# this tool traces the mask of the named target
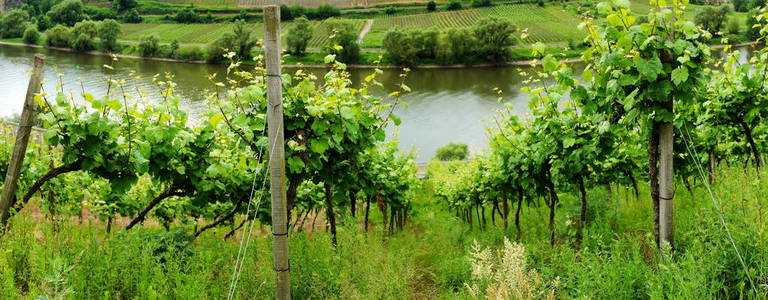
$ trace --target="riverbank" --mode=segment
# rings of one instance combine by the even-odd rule
[[[202,60],[185,60],[172,58],[158,57],[150,57],[117,53],[109,53],[95,50],[84,52],[78,52],[70,48],[28,44],[6,40],[0,40],[0,45],[43,49],[97,56],[106,56],[119,58],[180,63],[201,64],[217,64]],[[530,52],[530,47],[524,48],[520,46],[512,49],[513,56],[521,59],[499,64],[493,64],[487,63],[467,65],[463,64],[440,65],[438,64],[428,64],[412,66],[408,68],[430,69],[486,68],[490,67],[511,66],[526,66],[539,63],[529,54],[525,54]],[[324,54],[315,52],[301,57],[286,55],[283,67],[292,68],[301,68],[324,69],[330,68],[330,65],[323,63]],[[361,52],[361,61],[369,63],[355,64],[348,64],[348,68],[367,69],[398,69],[403,68],[406,66],[390,65],[385,63],[379,64],[373,63],[376,61],[383,61],[383,53],[379,52]],[[580,55],[580,51],[572,51],[566,51],[562,62],[567,63],[579,62],[580,60],[575,58]],[[566,47],[549,47],[546,52],[561,53]],[[255,56],[261,54],[261,51],[254,51]]]
[[[202,60],[184,60],[172,58],[139,56],[135,55],[101,52],[96,50],[84,52],[78,52],[70,48],[36,45],[0,40],[0,45],[35,48],[89,55],[115,57],[117,58],[195,64],[217,64]],[[452,69],[475,68],[488,68],[508,66],[527,66],[540,64],[540,60],[533,58],[529,53],[530,57],[502,63],[462,64],[441,65],[437,64],[426,64],[407,67],[413,69]],[[328,64],[322,62],[324,55],[320,53],[311,53],[302,57],[286,55],[283,67],[290,68],[324,69],[331,68]],[[561,53],[561,63],[578,63],[583,61],[579,57],[581,53],[581,49],[568,49],[564,47],[546,47],[546,52]],[[348,64],[347,68],[362,69],[400,69],[406,66],[383,64],[363,63],[365,64]],[[361,53],[361,60],[371,62],[382,61],[383,53]],[[722,49],[728,46],[735,47],[756,46],[763,42],[747,42],[728,45],[711,45],[710,49]],[[511,49],[515,57],[525,56],[523,52],[531,52],[529,47],[518,46]],[[256,56],[262,51],[255,51]],[[568,50],[563,52],[559,50]]]

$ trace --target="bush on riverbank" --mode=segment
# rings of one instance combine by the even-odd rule
[[[25,11],[20,9],[12,9],[4,16],[0,16],[0,37],[7,38],[17,38],[22,36],[29,22],[30,18],[29,14]]]
[[[436,59],[445,64],[462,63],[466,64],[473,63],[500,63],[508,61],[511,57],[510,48],[514,43],[513,35],[515,28],[510,21],[494,17],[489,17],[480,20],[473,28],[450,29],[442,32],[434,30],[411,30],[405,31],[398,28],[394,28],[387,32],[383,40],[384,50],[389,61],[395,64],[409,66],[417,65],[421,62]]]
[[[38,43],[40,39],[40,33],[38,30],[36,25],[32,24],[28,24],[27,27],[24,32],[22,37],[23,41],[27,44],[34,45],[38,44]]]

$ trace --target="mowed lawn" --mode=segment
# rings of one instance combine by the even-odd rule
[[[202,45],[210,43],[224,34],[233,30],[234,24],[229,23],[207,24],[155,24],[151,23],[133,24],[123,24],[123,35],[120,40],[131,41],[139,41],[143,36],[155,34],[159,37],[161,42],[165,43],[169,43],[176,39],[180,44],[197,44]],[[309,47],[314,48],[319,48],[326,44],[328,38],[332,32],[327,24],[328,20],[320,22],[314,22],[315,26],[312,39],[310,40]],[[263,23],[249,23],[248,26],[257,38],[263,38]],[[281,27],[283,41],[285,44],[285,38],[288,32],[293,26],[293,22],[284,22]],[[365,24],[365,20],[354,20],[344,20],[353,24],[359,32]]]

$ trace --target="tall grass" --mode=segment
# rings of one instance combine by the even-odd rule
[[[766,233],[768,173],[760,177],[735,169],[721,171],[714,187],[715,197],[759,294],[754,294],[747,276],[719,219],[718,212],[703,187],[695,188],[692,194],[678,187],[675,204],[676,248],[662,256],[656,249],[652,231],[652,216],[647,191],[641,190],[639,200],[622,188],[613,187],[612,197],[602,188],[589,191],[591,218],[580,247],[573,244],[579,202],[563,190],[562,206],[558,208],[556,247],[549,247],[546,223],[546,207],[524,207],[522,217],[524,234],[516,253],[524,253],[526,270],[551,288],[556,298],[607,299],[743,299],[765,299],[768,292],[768,237]],[[74,220],[63,223],[57,233],[46,219],[25,212],[15,217],[0,246],[0,299],[130,299],[221,299],[226,297],[242,234],[226,242],[222,237],[228,228],[211,231],[190,243],[183,226],[171,233],[152,227],[106,234],[102,223],[79,224]],[[337,250],[332,247],[328,235],[322,231],[291,234],[289,245],[293,295],[297,299],[467,299],[475,295],[485,295],[491,283],[479,284],[472,270],[479,267],[475,255],[479,249],[504,249],[505,238],[514,241],[514,229],[503,230],[500,222],[483,230],[471,230],[434,198],[427,187],[415,201],[414,214],[404,232],[389,236],[381,234],[381,225],[366,233],[350,218],[343,218]],[[273,297],[274,275],[272,270],[271,243],[266,230],[256,229],[248,250],[243,271],[237,287],[236,299],[268,299]],[[374,213],[374,222],[380,222],[380,216]]]

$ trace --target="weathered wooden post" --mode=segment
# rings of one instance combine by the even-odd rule
[[[19,125],[15,138],[16,138],[14,147],[5,178],[2,193],[0,196],[0,231],[4,228],[10,216],[10,209],[14,203],[18,180],[20,176],[20,172],[25,156],[32,128],[36,120],[37,104],[34,99],[41,89],[42,76],[45,57],[43,54],[35,54],[33,60],[33,68],[26,95]]]
[[[673,158],[674,152],[673,146],[674,142],[674,126],[671,119],[670,121],[659,122],[658,126],[659,130],[659,193],[659,246],[663,247],[666,244],[672,247],[674,242],[673,215],[674,179]],[[667,99],[663,106],[674,114],[674,104],[672,99]],[[672,10],[672,18],[668,26],[674,28],[674,8],[670,7],[663,7],[662,10]]]
[[[272,210],[272,226],[274,259],[273,264],[274,269],[277,274],[277,285],[276,289],[277,299],[283,300],[291,298],[290,289],[290,272],[287,241],[288,229],[286,194],[284,183],[285,174],[284,143],[281,68],[280,31],[280,12],[278,6],[265,6],[264,11],[265,36],[264,41],[267,84],[267,99],[268,103],[267,112],[268,121],[270,186]]]

